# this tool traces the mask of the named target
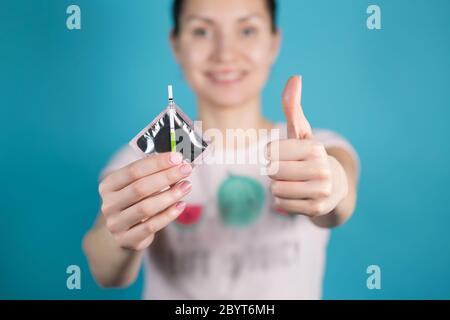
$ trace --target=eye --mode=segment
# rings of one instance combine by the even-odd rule
[[[193,35],[196,37],[206,37],[208,35],[208,31],[204,28],[195,28],[193,31]]]
[[[247,27],[243,29],[242,30],[242,36],[243,34],[246,38],[247,37],[251,36],[257,33],[257,29],[254,27]]]

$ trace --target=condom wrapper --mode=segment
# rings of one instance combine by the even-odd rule
[[[211,141],[205,138],[195,125],[191,119],[182,111],[180,107],[174,103],[165,108],[156,118],[129,142],[132,147],[147,156],[154,154],[164,153],[172,151],[170,120],[171,112],[174,118],[176,149],[175,151],[179,152],[183,155],[183,159],[194,165],[201,163],[204,158],[210,153],[212,146]]]

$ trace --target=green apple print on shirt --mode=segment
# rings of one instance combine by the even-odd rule
[[[260,182],[251,178],[244,176],[230,174],[227,179],[225,179],[219,187],[218,194],[219,211],[223,220],[226,224],[238,227],[247,226],[258,218],[261,213],[264,203],[265,195],[265,191]]]

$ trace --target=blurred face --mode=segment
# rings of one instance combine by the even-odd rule
[[[257,97],[260,93],[267,79],[272,65],[277,55],[279,46],[279,33],[272,33],[271,19],[265,0],[186,0],[180,18],[180,31],[177,37],[171,37],[174,53],[183,70],[186,79],[199,98],[220,106],[237,106]]]

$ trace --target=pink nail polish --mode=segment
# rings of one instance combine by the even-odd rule
[[[176,152],[171,152],[169,156],[169,160],[171,164],[177,164],[181,163],[182,159],[182,155],[180,153]]]
[[[183,193],[186,193],[190,191],[192,187],[192,184],[188,181],[184,181],[179,185],[181,186],[179,186]]]
[[[179,169],[182,174],[185,175],[189,174],[192,170],[192,169],[191,165],[187,164],[183,164],[180,168],[181,169]]]
[[[186,202],[182,201],[181,201],[176,204],[176,208],[178,212],[182,212],[185,208],[186,206]]]

